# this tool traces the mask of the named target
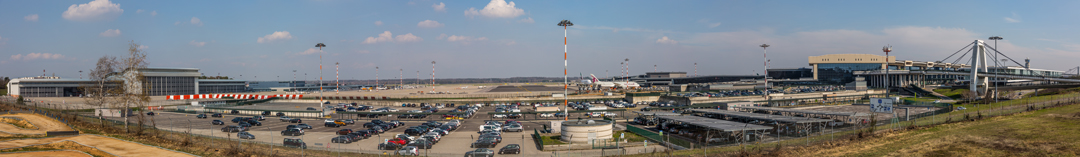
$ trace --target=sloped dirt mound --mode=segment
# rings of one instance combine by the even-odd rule
[[[94,157],[86,153],[81,152],[73,150],[54,150],[52,151],[40,151],[22,152],[0,153],[0,157]]]
[[[30,146],[17,148],[5,149],[0,151],[11,152],[27,151],[42,150],[73,150],[83,152],[95,156],[103,156],[110,157],[115,155],[107,153],[96,148],[90,147],[71,141],[64,140],[66,141],[61,141],[47,144]]]
[[[38,130],[38,128],[27,121],[23,119],[15,117],[0,117],[0,122],[2,122],[10,124],[24,129],[33,130]]]

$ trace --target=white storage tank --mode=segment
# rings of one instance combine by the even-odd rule
[[[586,120],[577,120],[563,121],[561,124],[561,140],[565,142],[590,142],[594,139],[597,141],[602,141],[611,140],[613,132],[612,127],[612,122],[605,120]]]

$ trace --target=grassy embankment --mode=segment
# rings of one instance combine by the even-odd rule
[[[991,105],[959,105],[969,109],[928,117],[920,118],[914,121],[902,122],[901,127],[911,129],[907,131],[881,133],[874,135],[858,136],[852,131],[838,132],[835,136],[827,135],[810,137],[811,145],[805,146],[806,139],[783,141],[779,142],[785,147],[777,148],[776,143],[763,143],[739,147],[723,147],[711,148],[706,152],[710,155],[769,156],[946,156],[1056,156],[1080,154],[1080,128],[1080,105],[1070,104],[1063,107],[1052,107],[1061,100],[1080,96],[1076,93],[1059,94],[1061,95],[1041,96],[1016,100],[1005,101]],[[640,154],[635,156],[700,156],[704,154],[701,149],[652,154]],[[876,127],[878,130],[889,129],[887,125]],[[983,118],[990,115],[1007,115],[999,117]],[[1030,109],[1042,109],[1034,112],[1022,112]],[[921,127],[908,127],[912,123],[917,124]],[[834,137],[838,140],[829,140]]]

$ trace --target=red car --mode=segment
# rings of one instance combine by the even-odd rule
[[[341,135],[345,135],[353,132],[353,130],[351,129],[342,129],[336,132],[338,133],[336,134]]]
[[[388,140],[389,143],[394,143],[400,145],[404,145],[408,142],[406,140],[398,138],[396,138],[394,139]]]

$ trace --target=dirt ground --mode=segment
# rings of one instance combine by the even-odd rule
[[[37,157],[91,157],[93,156],[82,152],[69,150],[59,150],[57,151],[46,151],[24,152],[4,153],[0,153],[0,157],[26,157],[30,156]]]
[[[132,142],[96,135],[80,135],[75,136],[44,138],[31,138],[0,141],[0,149],[5,149],[21,147],[33,145],[52,144],[70,142],[74,142],[81,145],[98,148],[98,150],[114,154],[120,156],[193,156],[188,154],[163,149]],[[24,129],[10,124],[6,125],[0,124],[0,131],[15,134],[44,134],[48,131],[72,131],[74,130],[63,123],[51,118],[36,114],[17,113],[13,114],[6,114],[0,115],[0,117],[17,117],[25,120],[29,122],[37,128],[36,130]],[[53,152],[27,152],[29,153],[36,153],[29,156],[36,156],[43,154],[60,153],[59,157],[70,152],[58,151]],[[82,156],[87,155],[82,152]]]
[[[33,125],[39,129],[26,129],[9,124],[0,124],[0,132],[4,132],[12,134],[44,134],[48,131],[74,131],[65,124],[54,119],[39,115],[35,114],[16,113],[12,114],[6,114],[0,115],[0,117],[16,117],[25,120]]]
[[[105,137],[97,135],[81,135],[77,136],[58,137],[48,138],[23,139],[0,141],[0,149],[20,147],[24,146],[44,144],[67,141],[72,141],[87,146],[95,147],[99,150],[120,156],[146,156],[169,157],[181,157],[194,156],[188,154],[164,149],[132,142],[120,140],[113,138]]]

